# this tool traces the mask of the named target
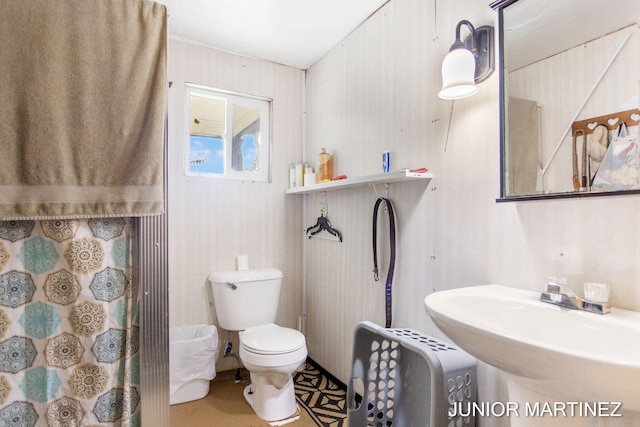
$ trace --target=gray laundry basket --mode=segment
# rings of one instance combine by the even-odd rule
[[[449,411],[453,404],[462,404],[464,408],[476,401],[476,359],[454,345],[440,341],[410,329],[387,329],[366,321],[358,324],[355,330],[352,371],[351,381],[348,386],[347,405],[348,425],[352,427],[402,427],[423,426],[440,427],[475,426],[475,417],[450,416]]]

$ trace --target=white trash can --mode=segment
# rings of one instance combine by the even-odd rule
[[[218,343],[218,335],[216,326],[202,324],[170,328],[169,335],[170,377],[170,405],[177,404],[204,398],[208,393],[210,388],[210,381],[216,376],[215,365],[219,352]]]

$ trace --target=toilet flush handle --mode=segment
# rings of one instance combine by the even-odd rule
[[[235,284],[231,282],[227,282],[227,284],[232,290],[236,290],[237,289],[237,285],[235,285]]]

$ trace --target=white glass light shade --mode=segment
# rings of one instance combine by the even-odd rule
[[[475,84],[475,59],[472,53],[468,49],[461,48],[450,51],[443,61],[442,66],[442,73],[443,85],[438,97],[444,99],[458,99],[474,95],[478,90]]]

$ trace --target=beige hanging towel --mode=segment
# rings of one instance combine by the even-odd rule
[[[166,35],[167,17],[165,5],[145,0],[21,0],[3,2],[0,14],[0,219],[41,219],[82,217],[135,216],[159,214],[163,212],[163,187],[164,125],[166,113]]]

